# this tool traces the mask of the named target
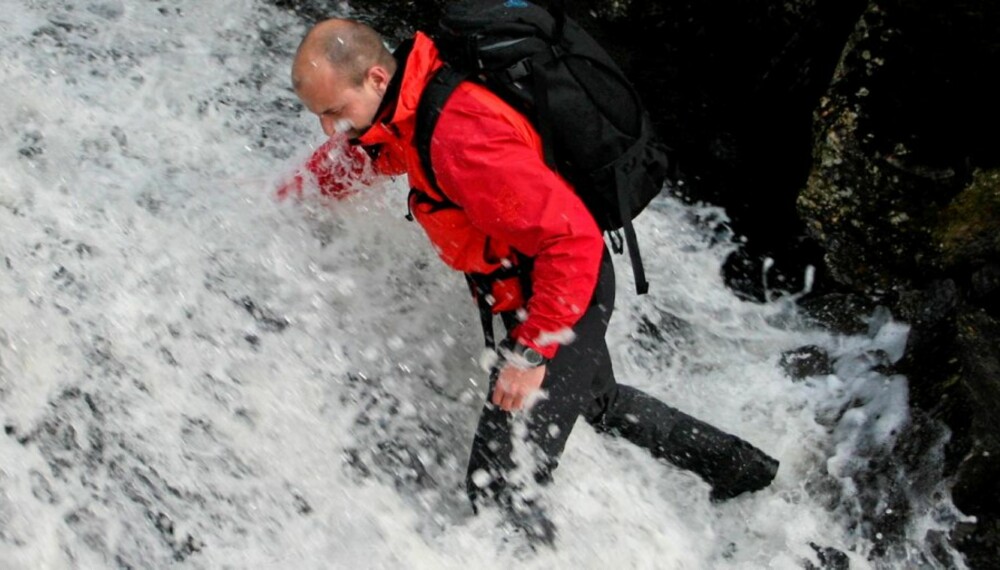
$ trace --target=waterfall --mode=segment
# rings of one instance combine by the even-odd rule
[[[487,383],[477,366],[480,327],[463,280],[440,263],[415,224],[406,223],[403,181],[383,181],[345,202],[280,203],[273,196],[275,186],[321,142],[319,124],[299,107],[288,85],[291,56],[306,27],[290,13],[257,1],[3,0],[0,20],[0,421],[0,568],[505,568],[509,567],[780,568],[964,567],[941,539],[961,518],[938,476],[946,431],[932,425],[924,429],[918,473],[892,459],[919,424],[907,407],[907,379],[890,371],[906,340],[906,327],[886,314],[872,314],[869,334],[841,336],[811,327],[786,294],[766,304],[743,302],[723,285],[719,267],[734,246],[722,210],[661,197],[635,222],[652,288],[648,296],[635,297],[628,263],[617,257],[618,303],[608,336],[618,378],[755,444],[782,462],[775,483],[759,493],[715,505],[703,481],[578,423],[545,500],[560,531],[557,549],[530,553],[500,530],[495,512],[473,517],[463,495],[464,466]],[[802,346],[815,347],[830,359],[830,368],[794,382],[780,365],[784,353]]]

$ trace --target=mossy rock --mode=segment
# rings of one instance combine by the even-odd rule
[[[977,170],[970,185],[957,196],[952,201],[944,210],[934,231],[934,237],[941,251],[942,262],[948,267],[974,265],[976,266],[1000,259],[1000,169],[993,170]]]

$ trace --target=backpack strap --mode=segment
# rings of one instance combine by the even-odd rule
[[[415,144],[425,176],[432,188],[441,198],[440,207],[453,205],[438,185],[431,159],[430,149],[433,133],[445,103],[461,82],[467,78],[467,74],[460,72],[445,63],[432,77],[421,96],[416,113]],[[533,261],[529,258],[515,251],[519,262],[511,267],[503,267],[489,274],[465,274],[469,287],[477,303],[486,347],[494,351],[496,347],[492,308],[489,302],[489,297],[495,282],[515,277],[519,278],[523,297],[527,300],[531,295],[531,285],[529,276]],[[408,202],[413,193],[420,191],[412,188]]]
[[[554,0],[550,3],[549,12],[553,15],[554,21],[552,36],[552,43],[556,45],[560,44],[563,38],[566,20],[565,0]]]
[[[439,186],[432,166],[430,146],[435,128],[445,104],[459,84],[466,79],[467,74],[457,71],[449,65],[445,64],[435,72],[422,93],[416,112],[415,144],[425,176],[434,191],[438,193],[443,199],[448,199]]]
[[[518,261],[516,265],[500,268],[488,274],[478,273],[466,273],[465,276],[471,292],[477,303],[486,347],[493,350],[497,349],[493,324],[493,311],[488,299],[496,282],[517,277],[519,281],[523,297],[525,301],[531,297],[532,286],[529,277],[533,264],[533,260],[519,252],[514,251]]]
[[[532,73],[533,85],[532,85],[535,103],[537,108],[535,113],[537,130],[542,143],[544,162],[554,171],[559,171],[554,150],[551,114],[548,93],[547,73]],[[530,65],[547,66],[555,67],[558,63],[558,48],[554,45],[551,57],[544,60],[540,58],[532,61]]]
[[[649,284],[645,277],[645,272],[633,224],[633,214],[629,197],[625,190],[629,184],[628,177],[636,173],[627,171],[624,165],[632,162],[649,141],[651,134],[650,130],[644,123],[639,137],[628,151],[622,155],[621,161],[615,168],[615,183],[619,212],[622,223],[621,229],[624,234],[624,240],[627,245],[635,282],[636,294],[641,295],[648,293]],[[621,253],[621,236],[616,239],[612,237],[613,247],[618,249],[617,253]],[[612,236],[617,232],[611,232]]]
[[[492,281],[488,279],[489,275],[465,273],[465,275],[469,288],[476,302],[480,318],[481,326],[484,336],[485,346],[489,349],[496,349],[495,333],[493,326],[493,318],[492,307],[488,304],[487,296],[492,285]]]
[[[439,194],[443,201],[448,201],[447,197],[438,184],[432,163],[430,147],[434,132],[441,113],[447,101],[460,83],[466,79],[467,74],[456,71],[449,65],[445,64],[434,74],[423,91],[417,108],[414,141],[425,176],[432,189]],[[467,282],[477,304],[486,347],[494,351],[496,347],[492,308],[488,301],[488,295],[497,276],[493,275],[465,273]],[[418,191],[411,188],[411,194]]]
[[[624,232],[634,276],[636,292],[639,296],[648,293],[649,284],[645,277],[645,273],[640,254],[637,240],[632,222],[632,214],[628,198],[624,191],[624,186],[627,182],[623,171],[620,166],[616,171],[618,204],[622,219]]]

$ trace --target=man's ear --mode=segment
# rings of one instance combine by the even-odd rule
[[[370,82],[375,90],[380,96],[384,96],[391,78],[391,75],[387,69],[383,66],[376,64],[369,68],[366,74],[366,80]]]

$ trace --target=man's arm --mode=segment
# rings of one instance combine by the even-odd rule
[[[440,117],[431,146],[431,157],[438,183],[451,200],[463,208],[473,225],[491,237],[502,240],[535,260],[531,276],[532,295],[527,307],[527,319],[511,332],[515,339],[550,358],[555,355],[559,343],[569,340],[569,332],[587,308],[595,288],[604,244],[602,234],[592,216],[570,186],[544,163],[536,134],[525,120],[512,120],[494,111],[495,98],[477,86],[464,84],[455,91]]]

